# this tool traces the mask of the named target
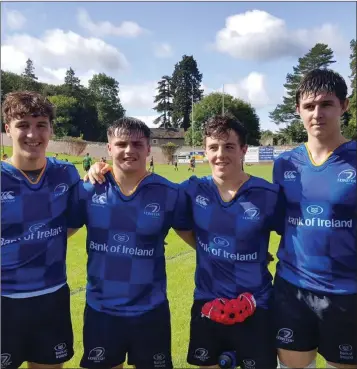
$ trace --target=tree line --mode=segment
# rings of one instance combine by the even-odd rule
[[[230,95],[216,92],[205,96],[201,88],[203,76],[199,70],[197,62],[193,56],[183,55],[181,60],[174,65],[172,75],[163,75],[158,83],[155,96],[153,96],[153,109],[159,114],[153,123],[162,129],[183,128],[185,132],[185,140],[188,145],[200,146],[202,142],[202,128],[205,121],[212,115],[221,113],[224,104],[224,113],[233,115],[243,123],[248,133],[248,145],[258,145],[261,138],[271,137],[275,144],[300,143],[305,141],[307,137],[301,121],[295,110],[295,90],[305,73],[316,68],[328,68],[335,62],[333,50],[326,44],[318,43],[299,59],[297,65],[292,67],[292,73],[287,73],[285,85],[286,95],[270,114],[270,118],[275,124],[283,126],[277,133],[261,130],[259,117],[250,103]],[[106,127],[115,120],[125,116],[126,112],[119,98],[120,83],[115,79],[103,73],[96,74],[89,80],[88,87],[83,86],[71,67],[67,70],[63,83],[58,86],[41,82],[37,78],[33,61],[28,58],[24,71],[21,75],[1,70],[1,99],[9,92],[19,90],[30,90],[39,92],[47,96],[56,107],[57,117],[54,127],[56,137],[70,136],[82,138],[89,141],[106,141]],[[350,44],[351,51],[350,58],[351,74],[350,78],[352,93],[349,97],[351,102],[349,111],[342,116],[342,128],[346,137],[354,137],[356,129],[356,41],[352,40]]]
[[[279,104],[270,114],[270,118],[276,125],[285,125],[285,127],[281,128],[275,133],[268,131],[261,131],[262,138],[272,137],[274,144],[285,144],[293,142],[298,143],[307,141],[307,135],[299,116],[296,112],[295,105],[295,92],[303,76],[309,71],[316,68],[332,68],[335,61],[333,50],[325,44],[318,43],[305,55],[298,59],[298,64],[293,67],[293,72],[287,74],[284,86],[286,90],[286,95],[283,99],[283,103]],[[352,39],[350,43],[350,67],[351,73],[346,83],[350,85],[352,93],[348,96],[350,102],[349,109],[341,118],[341,128],[344,135],[348,138],[356,138],[356,49],[356,40]]]

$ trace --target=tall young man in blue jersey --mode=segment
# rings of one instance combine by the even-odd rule
[[[82,183],[78,188],[79,192],[73,203],[74,208],[79,207],[79,211],[75,218],[78,228],[85,224],[87,228],[87,251],[88,255],[86,304],[84,318],[84,330],[83,334],[84,352],[80,366],[87,368],[109,368],[121,365],[128,354],[128,363],[135,365],[137,369],[164,368],[172,368],[170,312],[166,289],[166,277],[164,241],[170,227],[184,231],[180,208],[185,208],[185,196],[180,197],[179,187],[159,175],[146,171],[146,160],[150,153],[150,130],[142,121],[127,117],[114,122],[108,129],[108,151],[113,160],[113,170],[106,174],[106,181],[101,184]]]
[[[12,138],[13,150],[11,158],[2,162],[1,169],[1,325],[1,369],[17,368],[25,361],[29,362],[29,368],[59,368],[73,356],[73,337],[70,310],[70,296],[66,275],[67,222],[66,213],[69,196],[72,189],[79,180],[79,174],[72,164],[45,157],[45,153],[52,131],[52,125],[54,118],[54,108],[46,98],[34,92],[14,92],[7,95],[3,104],[3,116],[7,135]]]
[[[332,70],[317,70],[310,72],[304,77],[296,93],[296,106],[308,135],[308,142],[287,153],[282,154],[276,161],[274,167],[274,182],[282,187],[286,200],[285,232],[281,240],[278,256],[279,260],[275,282],[276,339],[281,367],[286,368],[316,367],[316,353],[319,352],[327,361],[327,367],[349,368],[357,366],[357,350],[356,346],[357,328],[356,314],[357,310],[356,211],[356,142],[348,140],[342,136],[340,118],[348,107],[347,87],[343,78]]]
[[[247,149],[245,128],[235,119],[228,116],[214,116],[205,125],[204,140],[206,155],[213,175],[201,178],[194,176],[182,184],[188,196],[191,216],[186,218],[192,226],[196,241],[196,265],[194,301],[191,312],[190,339],[187,359],[188,363],[202,367],[217,365],[220,354],[225,351],[235,350],[237,357],[237,365],[245,369],[260,368],[276,368],[277,360],[276,349],[274,345],[274,329],[271,310],[272,294],[272,276],[268,269],[267,255],[271,230],[276,229],[275,222],[278,216],[277,208],[279,187],[260,178],[249,175],[242,170],[242,161]],[[205,317],[205,308],[213,300],[228,299],[237,304],[237,296],[253,294],[256,306],[245,320],[231,325],[220,324]],[[230,319],[230,313],[225,319]]]

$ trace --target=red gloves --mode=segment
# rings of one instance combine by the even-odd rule
[[[215,300],[208,302],[203,306],[201,311],[202,315],[216,322],[226,325],[232,325],[239,322],[243,322],[247,318],[253,314],[256,308],[256,302],[252,294],[246,292],[239,295],[236,299],[216,298]]]

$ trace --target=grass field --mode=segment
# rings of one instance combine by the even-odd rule
[[[186,355],[189,337],[189,321],[194,285],[193,281],[195,264],[195,256],[194,251],[176,236],[174,232],[170,231],[166,239],[167,244],[166,248],[168,287],[168,295],[171,307],[173,363],[175,368],[185,368],[194,367],[187,364]],[[85,229],[81,229],[77,234],[70,238],[68,246],[68,281],[72,291],[72,315],[75,344],[75,357],[64,366],[69,368],[78,368],[82,352],[82,338],[83,312],[85,301],[84,287],[86,282],[86,252],[85,241],[86,233]],[[167,165],[155,165],[155,172],[175,182],[180,182],[188,178],[192,173],[187,171],[188,165],[179,165],[179,171],[175,172],[173,166]],[[246,173],[265,178],[266,180],[271,181],[272,165],[245,166]],[[272,233],[270,241],[270,252],[275,255],[280,238],[276,233]],[[198,176],[208,175],[210,171],[208,165],[198,164],[195,173]],[[59,160],[67,157],[70,162],[81,163],[81,158],[60,155]],[[270,270],[274,275],[276,264],[276,260],[270,264]],[[83,175],[82,164],[75,164],[82,176]],[[324,367],[322,359],[318,357],[318,368]],[[11,148],[5,148],[5,152],[11,155]]]

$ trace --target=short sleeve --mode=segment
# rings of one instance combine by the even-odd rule
[[[192,209],[191,200],[187,190],[188,184],[188,180],[179,185],[177,201],[175,206],[174,215],[173,228],[177,230],[186,230],[188,231],[193,229],[193,222]]]
[[[280,168],[282,163],[280,159],[279,158],[274,162],[273,167],[273,177],[272,179],[274,184],[280,184],[280,175],[281,171]]]
[[[269,224],[270,226],[270,230],[277,232],[280,235],[282,235],[284,231],[285,220],[285,216],[286,202],[285,195],[283,189],[279,185],[279,189],[277,194],[275,195],[276,199],[274,202],[273,210],[272,211]]]
[[[75,229],[80,228],[86,223],[86,206],[87,192],[84,187],[84,184],[82,180],[80,180],[72,187],[70,195],[68,200],[67,211],[67,227]]]

